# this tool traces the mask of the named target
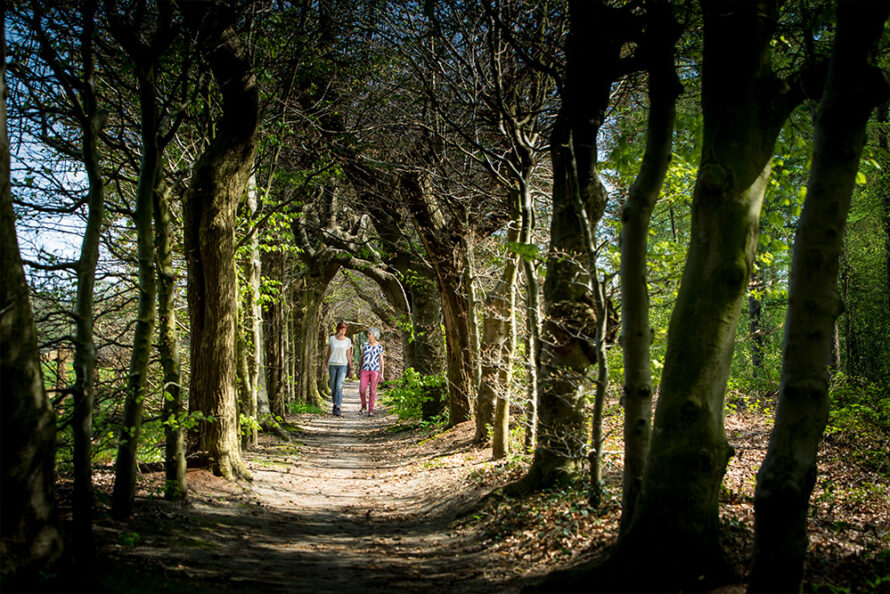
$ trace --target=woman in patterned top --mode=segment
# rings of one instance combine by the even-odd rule
[[[360,369],[360,388],[361,408],[358,414],[363,414],[366,409],[366,393],[370,384],[369,398],[367,402],[367,415],[372,417],[376,398],[376,387],[384,372],[384,366],[383,345],[378,342],[380,331],[374,327],[368,329],[368,341],[362,345],[362,357]]]

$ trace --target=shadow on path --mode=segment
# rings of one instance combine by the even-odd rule
[[[466,482],[466,460],[449,465],[450,455],[468,451],[482,464],[488,454],[470,448],[471,427],[458,428],[436,448],[424,447],[420,436],[397,425],[397,419],[379,405],[373,418],[357,414],[360,405],[356,382],[346,382],[342,416],[304,415],[294,419],[300,430],[291,444],[264,437],[260,447],[245,454],[254,476],[253,482],[234,485],[206,475],[195,475],[202,483],[189,482],[196,494],[187,505],[172,504],[150,497],[140,501],[140,515],[128,529],[139,533],[139,542],[125,546],[120,525],[106,524],[106,541],[116,538],[119,544],[106,544],[106,556],[139,574],[141,583],[109,587],[121,591],[199,591],[216,590],[250,592],[516,592],[521,584],[502,581],[511,571],[485,571],[501,562],[493,552],[482,551],[471,531],[449,529],[457,513],[472,506],[482,495]]]

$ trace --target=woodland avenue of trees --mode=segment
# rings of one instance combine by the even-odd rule
[[[145,475],[159,472],[154,504],[187,511],[201,488],[189,483],[195,469],[246,489],[259,482],[257,453],[285,445],[308,457],[299,423],[333,423],[324,347],[341,319],[357,348],[377,326],[386,349],[380,440],[401,431],[434,450],[434,436],[468,434],[466,450],[498,471],[461,517],[478,519],[507,502],[517,510],[550,496],[537,518],[584,537],[584,545],[560,546],[566,562],[545,562],[503,591],[707,591],[729,586],[754,592],[880,592],[890,587],[890,113],[890,2],[859,0],[19,0],[2,3],[0,97],[0,590],[59,591],[112,560],[99,525],[133,526],[146,503]],[[869,539],[855,554],[859,575],[820,583],[823,537],[811,538],[826,505],[839,551],[854,525]],[[584,518],[616,519],[614,533],[598,532],[554,494],[579,493]],[[519,526],[530,549],[554,547],[541,524]],[[366,430],[354,419],[332,426],[329,441]],[[100,581],[80,581],[80,589],[130,590]],[[735,463],[748,464],[749,478],[734,482]]]

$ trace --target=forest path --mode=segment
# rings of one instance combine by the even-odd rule
[[[467,481],[467,468],[486,464],[491,451],[471,448],[472,427],[466,424],[428,440],[398,424],[379,404],[374,417],[360,416],[357,383],[348,381],[344,389],[343,416],[304,415],[291,419],[300,429],[290,444],[264,435],[259,447],[245,454],[254,480],[239,484],[227,483],[202,471],[189,471],[190,503],[180,507],[148,497],[136,527],[141,541],[135,546],[112,546],[111,556],[140,574],[151,573],[149,591],[204,591],[209,588],[242,592],[517,592],[520,587],[508,560],[483,550],[471,529],[451,530],[452,523],[461,510],[469,509],[482,493]]]

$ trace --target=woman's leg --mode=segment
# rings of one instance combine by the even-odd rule
[[[366,407],[366,393],[368,385],[370,380],[370,376],[371,372],[368,370],[361,370],[360,375],[360,385],[359,389],[361,402],[361,408],[363,411]],[[370,408],[373,409],[373,403]]]
[[[328,373],[329,381],[329,386],[333,404],[336,406],[336,383],[337,366],[333,365],[329,365]]]
[[[329,372],[331,379],[332,398],[334,406],[339,409],[342,403],[343,392],[342,391],[347,369],[347,365],[331,365]]]
[[[380,378],[380,371],[366,371],[369,375],[370,386],[369,397],[369,413],[373,412],[375,404],[376,398],[376,388]],[[365,373],[363,370],[363,374]],[[363,379],[364,382],[364,376]]]

